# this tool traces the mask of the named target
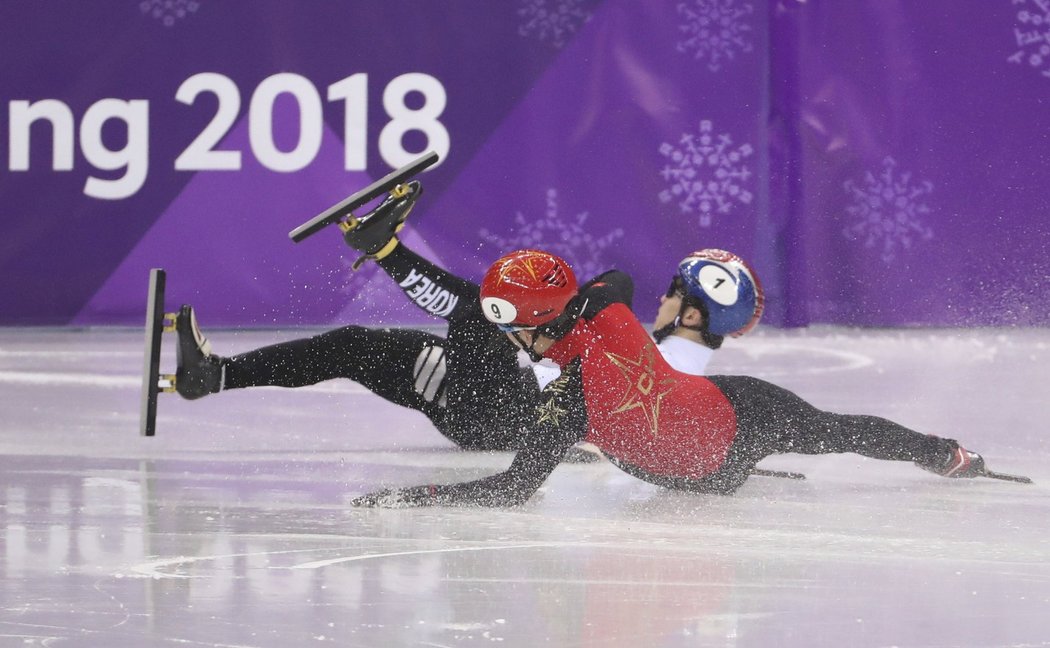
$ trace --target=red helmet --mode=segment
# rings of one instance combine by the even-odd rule
[[[557,317],[577,291],[577,281],[569,265],[560,257],[538,250],[526,249],[512,252],[498,259],[485,274],[480,287],[481,305],[486,318],[505,329],[537,327]]]

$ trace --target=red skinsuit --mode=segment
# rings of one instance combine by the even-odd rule
[[[615,303],[601,310],[591,321],[580,320],[571,332],[556,343],[545,355],[563,367],[576,358],[580,358],[589,426],[587,440],[612,457],[656,475],[672,477],[699,478],[716,471],[724,461],[736,433],[736,418],[730,403],[714,384],[705,378],[675,371],[664,360],[650,337],[626,305]]]

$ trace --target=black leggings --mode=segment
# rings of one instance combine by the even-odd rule
[[[435,364],[439,366],[445,343],[443,338],[423,331],[410,329],[373,329],[357,326],[348,326],[311,337],[279,343],[229,358],[225,389],[259,386],[303,387],[338,378],[353,380],[390,402],[421,411],[433,420],[444,417],[444,408],[439,406],[445,395],[443,390],[430,389],[430,377],[444,383],[442,375],[420,376],[423,389],[416,389],[415,370],[417,360],[426,359],[422,354],[429,350],[435,354]]]
[[[731,446],[726,461],[718,471],[700,480],[663,480],[668,487],[727,494],[736,490],[749,476],[757,463],[767,456],[784,453],[819,454],[852,452],[880,460],[914,461],[927,466],[938,465],[956,445],[953,440],[922,434],[886,419],[874,416],[838,414],[818,409],[789,390],[756,378],[745,376],[709,376],[711,380],[730,401],[737,418],[737,434]]]
[[[225,387],[229,389],[267,385],[297,388],[336,378],[352,379],[390,402],[425,413],[442,434],[467,449],[512,450],[519,448],[540,392],[532,372],[518,368],[516,349],[499,331],[485,320],[480,308],[477,285],[446,273],[401,245],[380,264],[414,303],[449,322],[446,338],[415,329],[375,329],[350,325],[312,337],[276,344],[227,359]]]

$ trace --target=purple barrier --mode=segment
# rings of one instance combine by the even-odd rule
[[[869,325],[1045,325],[1050,322],[1050,231],[1045,218],[1050,177],[1045,136],[1050,120],[1050,3],[1015,0],[962,7],[948,2],[900,3],[871,2],[821,3],[818,9],[798,4],[778,13],[771,36],[774,54],[774,104],[785,118],[771,123],[783,165],[778,206],[790,224],[784,275],[790,303],[805,302],[788,323],[829,322]]]
[[[296,246],[286,232],[424,150],[438,150],[443,162],[422,176],[426,192],[405,231],[405,242],[458,273],[479,278],[487,263],[511,247],[541,246],[567,257],[582,277],[613,266],[636,275],[639,316],[650,320],[673,263],[696,247],[726,247],[753,261],[767,289],[767,324],[952,325],[1050,325],[1050,231],[1041,217],[1050,196],[1044,136],[1050,115],[1050,9],[1041,0],[1005,0],[960,12],[951,0],[911,3],[859,2],[559,0],[307,3],[144,0],[140,2],[0,3],[4,72],[0,83],[0,325],[141,325],[149,267],[169,270],[168,304],[194,303],[206,326],[268,326],[428,322],[372,264],[352,274],[353,254],[333,228]]]

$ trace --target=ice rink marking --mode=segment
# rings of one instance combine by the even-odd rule
[[[432,554],[483,551],[490,551],[516,549],[544,548],[567,546],[571,543],[535,543],[523,545],[483,546],[451,548],[384,553],[380,554],[365,554],[304,563],[292,566],[291,569],[314,569],[342,563],[379,558]]]
[[[431,554],[537,548],[548,548],[569,546],[573,543],[536,543],[521,545],[476,546],[419,550],[346,556],[325,560],[302,563],[288,567],[270,567],[270,569],[316,569],[336,564],[382,558]],[[192,579],[198,576],[167,573],[160,570],[166,567],[178,566],[215,560],[256,556],[283,555],[333,550],[311,548],[304,549],[198,556],[183,556],[147,562],[132,566],[130,570],[135,576],[157,579]],[[118,574],[118,578],[124,575]]]
[[[804,359],[811,360],[815,357],[828,356],[840,363],[828,366],[797,366],[793,365],[789,368],[773,369],[778,364],[774,362],[766,362],[762,369],[762,374],[767,376],[790,375],[815,375],[843,371],[855,371],[874,365],[874,359],[867,355],[856,352],[778,341],[770,345],[764,345],[759,341],[750,341],[749,345],[745,345],[738,349],[750,361],[758,361],[770,356],[785,356],[796,352]]]

